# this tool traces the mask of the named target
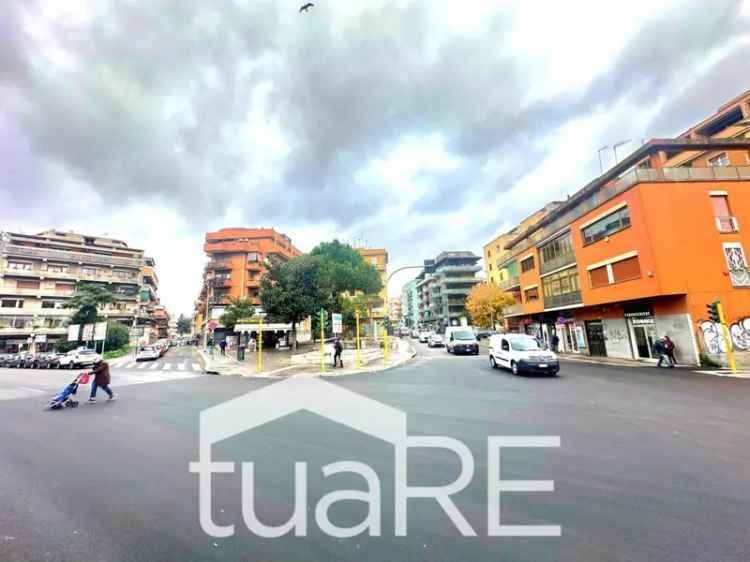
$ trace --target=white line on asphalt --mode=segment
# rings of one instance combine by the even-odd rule
[[[39,393],[45,393],[45,391],[29,387],[18,387],[19,389],[32,392]]]
[[[149,368],[151,370],[155,370],[159,368],[160,364],[158,362],[154,362]]]
[[[179,371],[183,371],[186,369],[187,361],[186,362],[180,363],[177,364],[177,368]]]
[[[194,363],[193,362],[192,367],[194,371],[199,371],[200,369],[200,365],[198,363]]]
[[[163,370],[171,370],[171,363],[164,363],[162,367]]]
[[[143,369],[146,369],[148,366],[149,365],[145,363],[141,363],[136,367],[141,370]]]

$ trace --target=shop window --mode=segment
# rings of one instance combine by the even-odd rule
[[[529,256],[521,261],[521,270],[522,272],[526,272],[531,270],[534,269],[535,265],[534,260],[534,256]]]

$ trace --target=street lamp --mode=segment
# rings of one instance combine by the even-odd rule
[[[606,150],[611,147],[608,145],[606,145],[598,149],[598,155],[600,167],[600,174],[603,174],[603,167],[602,154],[601,156],[602,151]]]

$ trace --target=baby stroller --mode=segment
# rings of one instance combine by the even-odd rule
[[[58,410],[67,407],[73,408],[78,407],[79,403],[74,397],[77,393],[78,387],[81,384],[88,384],[90,376],[89,373],[81,373],[57,395],[45,406],[45,410]]]

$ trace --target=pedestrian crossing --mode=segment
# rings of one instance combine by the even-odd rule
[[[728,369],[724,368],[725,369],[711,370],[699,370],[693,371],[697,373],[717,376],[739,378],[750,379],[750,371],[746,370],[739,370],[735,373]]]
[[[170,361],[166,362],[162,361],[145,361],[137,362],[133,360],[119,363],[112,367],[118,370],[156,371],[179,372],[187,372],[201,373],[202,369],[199,363],[187,359],[179,362]]]

